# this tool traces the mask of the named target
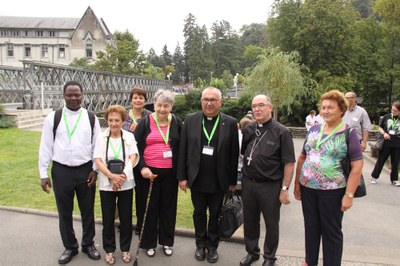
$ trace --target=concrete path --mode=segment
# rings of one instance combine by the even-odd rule
[[[367,182],[367,197],[354,200],[354,204],[350,211],[345,213],[343,225],[344,237],[344,244],[343,265],[353,266],[370,265],[400,265],[400,231],[399,227],[400,215],[400,189],[390,185],[388,169],[384,170],[377,186],[369,183],[370,174],[374,165],[374,160],[366,154],[363,172]],[[0,266],[17,265],[57,265],[57,260],[63,249],[58,228],[58,221],[56,214],[34,210],[0,206]],[[303,219],[301,209],[301,203],[294,199],[291,185],[290,192],[292,203],[287,206],[282,206],[281,212],[280,235],[280,245],[277,252],[278,258],[277,265],[300,265],[304,260],[304,238]],[[193,256],[195,246],[192,231],[178,229],[175,243],[173,256],[166,257],[159,246],[155,258],[148,258],[144,251],[140,251],[139,265],[182,265],[207,265],[207,261],[197,262]],[[246,255],[243,243],[222,241],[218,250],[221,257],[216,265],[239,265],[239,260]],[[96,225],[96,245],[102,256],[102,261],[92,261],[84,254],[80,252],[68,265],[106,265],[103,260],[104,252],[101,246],[101,225],[98,221]],[[81,226],[79,220],[75,220],[76,234],[79,240],[81,236]],[[138,241],[136,237],[131,245],[132,256],[135,256]],[[300,152],[303,140],[295,139],[296,154]],[[116,252],[116,265],[126,265],[121,260],[120,252]],[[235,240],[241,240],[243,235],[241,228],[235,235]],[[262,219],[262,236],[266,235]],[[252,265],[262,265],[262,259]],[[260,238],[261,247],[264,239]]]

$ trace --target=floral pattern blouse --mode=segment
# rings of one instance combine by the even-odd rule
[[[349,138],[349,142],[347,147],[345,136],[345,131],[341,131],[334,134],[326,141],[321,144],[318,150],[315,148],[320,134],[321,124],[312,127],[308,133],[304,143],[302,153],[306,155],[306,158],[301,170],[300,177],[300,184],[311,189],[326,190],[338,189],[346,187],[346,181],[341,164],[341,159],[342,161],[349,152],[350,161],[354,161],[362,159],[362,153],[360,144],[355,131],[354,130],[350,131]],[[327,138],[328,134],[323,134],[321,139]]]

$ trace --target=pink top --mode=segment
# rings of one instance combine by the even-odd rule
[[[172,157],[164,158],[165,151],[171,151],[170,142],[166,145],[163,138],[158,129],[154,119],[152,115],[149,115],[150,119],[150,133],[146,139],[146,145],[143,156],[146,164],[149,166],[157,168],[172,168]],[[160,127],[165,137],[166,135],[168,126],[160,126]]]

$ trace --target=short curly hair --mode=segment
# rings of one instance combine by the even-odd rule
[[[342,92],[338,90],[332,90],[323,94],[320,99],[319,108],[321,111],[321,105],[324,100],[332,100],[337,102],[341,111],[342,111],[342,115],[341,116],[343,117],[349,106],[349,104],[347,100]]]
[[[104,116],[106,121],[108,121],[108,117],[109,113],[116,112],[114,113],[119,113],[121,116],[122,121],[125,121],[127,117],[126,109],[123,106],[119,105],[112,105],[107,108],[107,109]]]
[[[136,94],[144,97],[145,101],[147,101],[147,93],[145,89],[143,88],[132,88],[130,93],[129,100],[130,101],[132,101],[133,95]]]

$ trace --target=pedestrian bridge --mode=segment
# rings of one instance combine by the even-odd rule
[[[106,109],[109,105],[118,104],[128,108],[131,104],[129,101],[130,88],[139,87],[144,88],[147,92],[148,96],[147,103],[151,103],[155,92],[161,88],[168,89],[172,88],[171,81],[145,78],[137,76],[131,76],[102,71],[98,71],[78,68],[35,61],[21,60],[23,67],[19,68],[0,65],[0,103],[18,106],[22,105],[22,109],[57,109],[64,105],[63,94],[63,86],[67,81],[74,80],[81,82],[83,86],[84,90],[83,106],[89,110],[95,112],[100,112]]]

